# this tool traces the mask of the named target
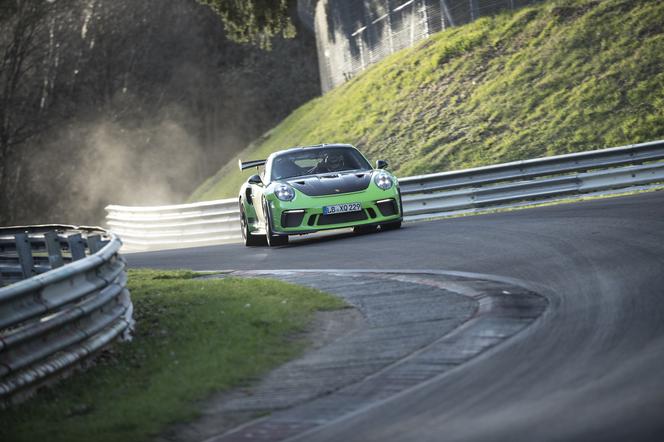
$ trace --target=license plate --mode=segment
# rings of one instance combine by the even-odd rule
[[[323,206],[323,215],[330,215],[340,213],[354,212],[363,210],[360,203],[347,203],[345,204],[340,204],[328,206]]]

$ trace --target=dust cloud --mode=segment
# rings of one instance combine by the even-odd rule
[[[75,185],[85,193],[86,200],[93,202],[99,200],[111,201],[116,204],[141,205],[175,204],[184,200],[188,194],[192,182],[198,182],[198,164],[203,161],[204,153],[197,140],[184,129],[177,121],[165,119],[152,126],[133,129],[127,129],[111,123],[102,123],[94,128],[87,139],[89,147],[84,158]]]
[[[21,77],[13,101],[0,102],[0,111],[13,116],[5,132],[12,137],[11,147],[0,129],[0,225],[22,225],[48,223],[104,224],[106,204],[158,205],[183,203],[192,192],[242,148],[287,116],[291,111],[320,93],[314,35],[302,30],[295,39],[275,39],[271,51],[229,41],[218,16],[207,6],[186,0],[173,1],[163,8],[159,0],[95,0],[78,0],[56,4],[58,9],[31,22],[39,38],[34,40],[30,66],[42,66]],[[0,27],[0,55],[13,55],[2,41],[9,41],[11,26]],[[18,17],[10,17],[3,24],[19,23]],[[6,86],[6,78],[0,74],[0,86]],[[56,12],[61,19],[51,19]]]

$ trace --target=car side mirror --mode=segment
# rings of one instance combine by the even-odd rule
[[[263,183],[260,177],[260,175],[256,174],[249,177],[248,182],[250,184],[259,185],[263,185]]]
[[[388,168],[388,162],[384,160],[377,160],[376,165],[376,169],[385,169],[387,166]]]

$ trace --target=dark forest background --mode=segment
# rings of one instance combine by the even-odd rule
[[[50,223],[98,224],[103,221],[105,204],[153,205],[183,202],[188,194],[236,153],[300,105],[320,93],[314,35],[297,21],[292,1],[266,2],[277,7],[281,15],[264,15],[273,21],[256,20],[252,2],[173,0],[0,0],[0,225]],[[239,10],[223,9],[230,2],[242,6]]]

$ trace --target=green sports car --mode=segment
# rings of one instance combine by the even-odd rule
[[[287,244],[289,235],[300,235],[325,230],[352,227],[357,232],[369,232],[377,230],[399,229],[403,216],[398,180],[383,168],[387,167],[386,161],[378,160],[375,170],[355,147],[345,144],[325,144],[321,145],[293,148],[272,153],[266,160],[239,162],[241,170],[256,167],[261,173],[250,177],[240,190],[239,199],[242,235],[246,246],[262,245],[266,243],[270,246]]]

